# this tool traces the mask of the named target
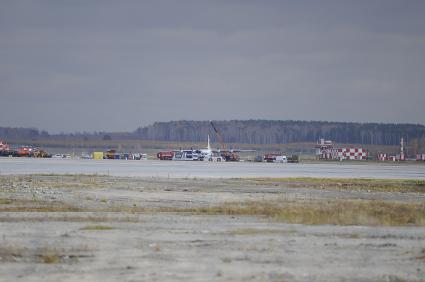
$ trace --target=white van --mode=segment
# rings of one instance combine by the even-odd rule
[[[287,157],[282,155],[278,155],[277,157],[276,155],[274,162],[277,163],[287,163]]]

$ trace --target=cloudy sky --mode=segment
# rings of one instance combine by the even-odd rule
[[[286,119],[373,122],[404,122],[425,124],[425,1],[404,0],[302,1],[267,1],[234,0],[100,1],[14,1],[2,0],[0,4],[0,126],[35,127],[53,132],[96,131],[129,131],[156,121],[184,119],[204,120],[215,119]]]

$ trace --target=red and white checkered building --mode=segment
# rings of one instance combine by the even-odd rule
[[[325,141],[324,139],[320,139],[315,146],[316,150],[316,159],[339,160],[366,160],[368,156],[368,152],[363,148],[333,148],[333,141]]]
[[[419,161],[425,161],[425,154],[417,154],[416,156],[416,160]]]
[[[335,148],[333,154],[335,159],[344,160],[366,160],[368,156],[368,152],[363,148],[340,148],[336,149]]]

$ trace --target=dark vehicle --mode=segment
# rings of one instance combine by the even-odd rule
[[[299,156],[297,155],[293,155],[289,157],[288,156],[287,162],[290,163],[299,163]]]
[[[254,160],[254,162],[263,162],[264,160],[263,156],[256,156]]]

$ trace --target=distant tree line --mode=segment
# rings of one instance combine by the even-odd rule
[[[73,141],[79,141],[100,140],[109,141],[115,139],[134,139],[136,138],[133,133],[123,132],[125,133],[90,132],[63,133],[54,134],[50,134],[46,131],[40,131],[35,128],[20,128],[4,127],[0,127],[0,140],[10,140],[17,141],[15,140],[24,141],[46,140]]]
[[[262,120],[233,120],[229,121],[214,121],[216,127],[220,130],[225,142],[232,143],[259,144],[281,144],[303,142],[315,142],[321,138],[345,144],[398,145],[402,136],[407,141],[425,137],[425,126],[418,124],[393,124],[371,123],[328,122],[316,121],[294,121],[290,120],[286,121]],[[202,142],[206,140],[208,134],[210,134],[213,141],[216,141],[215,133],[213,132],[209,121],[185,121],[157,122],[148,126],[138,128],[134,133],[138,138],[152,140]]]
[[[402,137],[409,143],[412,148],[417,148],[418,151],[425,149],[425,126],[418,124],[392,124],[370,123],[327,122],[317,121],[303,121],[245,120],[232,120],[228,121],[213,121],[227,143],[262,144],[281,144],[307,142],[315,142],[321,138],[334,141],[343,144],[386,145],[398,145]],[[157,122],[151,125],[139,128],[133,132],[85,132],[52,134],[32,128],[22,128],[0,127],[0,138],[6,141],[11,140],[27,141],[38,140],[92,141],[94,140],[109,141],[129,139],[187,142],[205,142],[209,133],[213,142],[217,142],[217,137],[211,126],[209,121],[184,121]]]
[[[20,128],[4,127],[0,127],[0,139],[15,139],[13,140],[19,139],[34,140],[44,136],[48,136],[48,133],[45,131],[41,131],[41,133],[38,129],[32,128]]]

